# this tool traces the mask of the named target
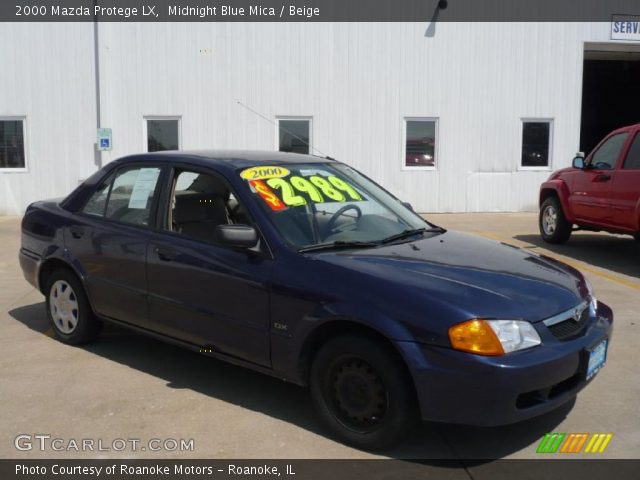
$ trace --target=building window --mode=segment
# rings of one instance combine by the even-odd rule
[[[521,168],[546,169],[550,167],[550,153],[552,125],[552,120],[523,120],[522,137],[522,145]]]
[[[278,147],[279,151],[306,154],[310,154],[311,150],[311,118],[280,118],[278,121]]]
[[[146,146],[148,152],[153,152],[171,150],[178,150],[180,147],[180,118],[146,118]]]
[[[0,170],[24,170],[26,167],[24,119],[6,117],[0,118]]]
[[[436,164],[437,119],[433,118],[409,118],[405,119],[404,139],[404,168],[416,168],[433,169]]]

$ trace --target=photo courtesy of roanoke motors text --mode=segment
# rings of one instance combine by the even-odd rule
[[[0,479],[229,479],[352,480],[508,480],[524,478],[579,480],[637,479],[640,471],[640,319],[640,1],[631,0],[17,0],[0,3],[0,381]]]

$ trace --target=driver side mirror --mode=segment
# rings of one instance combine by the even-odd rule
[[[215,226],[214,235],[214,241],[221,245],[233,248],[250,249],[256,246],[258,242],[258,236],[256,230],[252,227],[247,225],[225,224]]]
[[[585,168],[585,160],[584,155],[582,152],[578,152],[573,160],[572,164],[573,168],[580,169],[582,169],[581,170]]]

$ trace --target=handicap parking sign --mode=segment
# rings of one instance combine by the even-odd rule
[[[112,146],[112,132],[111,128],[97,128],[97,144],[98,150],[104,151],[107,150],[111,150]]]

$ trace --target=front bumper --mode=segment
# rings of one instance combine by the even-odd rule
[[[557,340],[542,323],[534,324],[542,340],[542,345],[531,349],[498,357],[479,356],[441,347],[420,345],[412,342],[397,342],[407,362],[414,378],[422,416],[426,420],[484,426],[492,426],[513,423],[549,412],[575,397],[580,390],[586,386],[586,365],[588,361],[588,350],[612,336],[613,314],[609,307],[599,301],[596,313],[581,337],[565,341]]]

